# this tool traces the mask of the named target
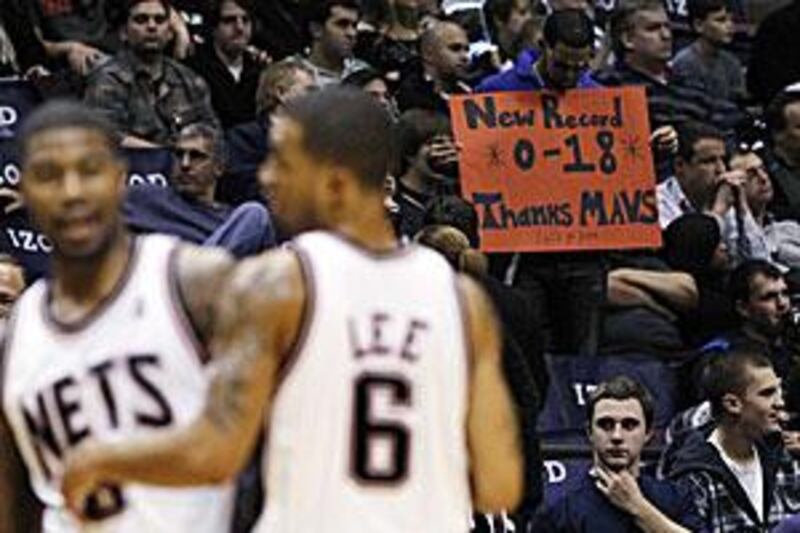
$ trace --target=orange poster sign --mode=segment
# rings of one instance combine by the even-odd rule
[[[547,92],[491,93],[454,97],[450,104],[455,138],[462,146],[459,161],[463,194],[477,209],[480,221],[482,248],[487,251],[554,251],[623,249],[661,246],[655,191],[655,175],[649,144],[649,123],[644,89],[639,87],[618,88],[573,90],[558,94]]]

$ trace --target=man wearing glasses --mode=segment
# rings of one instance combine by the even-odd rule
[[[225,170],[225,154],[223,140],[220,131],[203,124],[193,124],[181,130],[173,147],[173,166],[168,188],[152,185],[138,185],[129,187],[123,206],[123,212],[126,224],[130,230],[136,233],[163,233],[176,236],[187,242],[220,246],[239,257],[257,253],[274,244],[275,236],[271,220],[265,208],[256,202],[246,202],[235,209],[215,201],[216,183]]]
[[[121,32],[125,45],[115,58],[96,71],[88,80],[85,96],[86,103],[96,108],[119,129],[122,135],[122,147],[147,148],[166,145],[172,142],[181,128],[194,123],[202,123],[218,127],[218,121],[211,106],[208,88],[204,80],[192,71],[167,57],[164,52],[174,36],[169,24],[171,6],[167,0],[126,0],[126,21]]]

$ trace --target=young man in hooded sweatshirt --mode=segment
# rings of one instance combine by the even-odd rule
[[[781,445],[780,434],[784,405],[780,379],[776,375],[770,361],[755,348],[746,347],[722,356],[710,364],[705,377],[706,392],[715,422],[711,433],[699,433],[688,441],[676,460],[670,476],[693,492],[696,505],[709,531],[716,533],[772,530],[779,522],[800,510],[800,470]]]

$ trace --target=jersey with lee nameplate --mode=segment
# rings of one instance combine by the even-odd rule
[[[304,325],[278,387],[268,425],[265,458],[266,510],[255,532],[283,533],[303,531],[385,533],[415,532],[463,533],[469,530],[470,492],[465,426],[468,401],[468,354],[456,275],[443,258],[433,251],[413,245],[392,252],[374,253],[334,233],[312,232],[301,236],[292,243],[303,267],[306,298]]]

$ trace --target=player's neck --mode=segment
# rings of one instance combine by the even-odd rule
[[[90,258],[70,258],[57,254],[53,255],[53,267],[54,273],[52,286],[53,310],[57,316],[69,315],[78,312],[79,308],[89,309],[101,301],[113,291],[124,274],[131,259],[131,238],[128,233],[121,229],[105,252]]]
[[[398,242],[391,224],[382,203],[374,207],[365,208],[356,214],[334,225],[333,230],[359,245],[369,250],[378,252],[394,250],[398,248]]]

